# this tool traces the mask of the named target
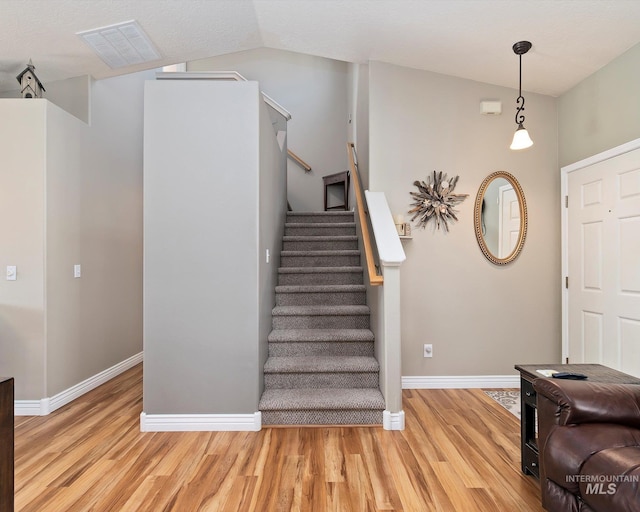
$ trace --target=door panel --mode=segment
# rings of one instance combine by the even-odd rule
[[[602,292],[603,253],[602,241],[603,235],[602,230],[603,226],[603,222],[594,222],[590,223],[586,223],[582,225],[582,245],[581,249],[583,257],[582,267],[583,275],[582,277],[584,289],[595,292]]]

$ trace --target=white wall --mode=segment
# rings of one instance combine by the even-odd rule
[[[237,71],[250,80],[257,80],[262,90],[290,112],[292,117],[288,124],[288,147],[312,166],[312,171],[307,173],[290,159],[288,165],[288,196],[293,210],[323,210],[323,176],[346,170],[348,166],[346,147],[348,123],[348,72],[346,63],[314,56],[265,48],[261,48],[190,62],[187,67],[188,71],[212,71],[216,70]]]
[[[262,363],[259,359],[259,284],[260,267],[259,200],[260,195],[259,114],[262,101],[257,82],[234,82],[158,80],[145,85],[144,200],[144,347],[145,353],[144,412],[148,414],[175,414],[254,413],[257,409]],[[263,247],[270,244],[266,235]]]
[[[46,162],[45,100],[1,99],[0,104],[0,269],[2,273],[0,281],[0,374],[15,377],[15,397],[25,399],[39,399],[45,396],[45,331],[44,276],[45,196],[44,181]],[[17,266],[17,281],[6,281],[4,273],[8,264]]]
[[[485,375],[514,373],[513,364],[521,363],[559,362],[561,346],[560,315],[559,174],[557,160],[556,99],[527,93],[526,125],[535,143],[532,148],[519,152],[508,150],[515,127],[514,121],[516,90],[375,62],[370,65],[370,190],[385,191],[392,213],[408,213],[412,200],[408,192],[415,190],[413,182],[436,170],[461,177],[455,192],[470,195],[459,207],[459,222],[447,233],[414,229],[413,240],[404,244],[407,259],[402,268],[402,312],[403,376],[453,375]],[[485,177],[495,170],[505,170],[515,175],[524,190],[529,214],[529,230],[523,251],[515,262],[504,267],[494,266],[485,259],[476,242],[473,223],[473,206],[477,190]],[[479,115],[479,103],[487,99],[502,100],[504,115],[491,117]],[[433,343],[433,359],[422,359],[423,343]]]
[[[46,99],[86,123],[90,123],[91,93],[93,82],[92,78],[88,75],[83,75],[77,77],[46,83],[42,99]],[[20,98],[20,92],[17,84],[17,89],[10,91],[0,92],[0,98]]]
[[[0,286],[4,346],[0,360],[0,373],[16,377],[16,400],[37,400],[51,397],[141,352],[142,340],[142,85],[149,72],[95,82],[91,96],[94,116],[92,127],[46,100],[0,100],[2,138],[0,188],[8,197],[0,201],[4,223],[2,258],[19,268],[19,280]],[[73,279],[73,264],[82,264],[82,278]]]

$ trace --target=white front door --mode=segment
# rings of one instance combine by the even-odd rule
[[[566,232],[567,238],[567,273],[569,280],[567,303],[568,358],[570,363],[599,363],[640,377],[640,148],[581,168],[568,173],[567,189],[568,201]]]

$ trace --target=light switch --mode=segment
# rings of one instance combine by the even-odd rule
[[[79,264],[75,264],[74,267],[74,278],[80,278],[81,276],[81,265]]]
[[[17,267],[15,266],[7,266],[6,269],[6,280],[15,281],[17,278]]]

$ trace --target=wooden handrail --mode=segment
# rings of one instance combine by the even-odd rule
[[[302,167],[305,171],[306,172],[310,172],[313,168],[308,164],[292,151],[288,148],[288,156],[291,158]]]
[[[359,222],[362,234],[363,243],[370,284],[373,286],[379,286],[383,284],[383,276],[377,274],[368,226],[364,206],[364,199],[362,196],[359,173],[358,172],[354,157],[355,147],[354,143],[350,142],[347,145],[351,173],[353,177],[356,201],[358,212]]]

